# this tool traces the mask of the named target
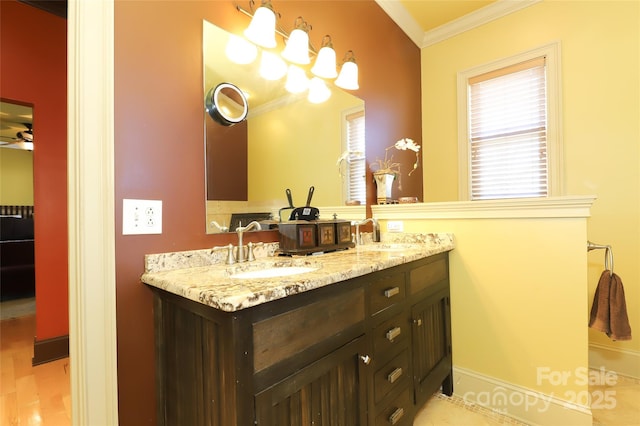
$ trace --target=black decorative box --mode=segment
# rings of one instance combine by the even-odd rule
[[[351,237],[351,225],[349,221],[343,220],[320,220],[316,221],[289,221],[280,223],[278,227],[280,236],[280,251],[284,254],[308,254],[316,252],[331,251],[345,249],[355,246]]]

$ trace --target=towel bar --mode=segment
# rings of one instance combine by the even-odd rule
[[[608,245],[597,244],[589,241],[587,241],[587,251],[599,249],[605,249],[605,269],[609,270],[611,276],[613,275],[614,261],[612,247]]]

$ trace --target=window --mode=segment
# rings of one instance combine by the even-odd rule
[[[350,111],[344,114],[344,151],[343,155],[344,159],[343,164],[340,165],[343,178],[343,193],[345,200],[355,200],[360,201],[362,205],[366,204],[365,156],[365,114],[364,109],[360,109]]]
[[[553,45],[505,60],[461,73],[458,82],[460,92],[464,93],[466,99],[459,99],[460,116],[463,128],[460,133],[461,168],[461,198],[473,200],[536,197],[559,195],[559,139],[557,130],[558,102],[556,53]]]

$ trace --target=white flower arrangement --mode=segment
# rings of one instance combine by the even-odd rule
[[[419,164],[419,155],[420,145],[415,144],[414,140],[407,138],[402,138],[393,145],[385,149],[385,156],[384,160],[375,160],[378,166],[374,173],[386,173],[393,174],[396,176],[400,176],[400,169],[401,163],[393,163],[393,155],[388,158],[388,151],[393,148],[400,150],[410,150],[416,152],[416,161],[414,162],[412,170],[408,173],[408,177],[416,170]]]
[[[374,173],[374,175],[381,174],[391,174],[394,176],[394,180],[398,178],[398,188],[402,190],[401,175],[401,163],[393,162],[393,155],[388,156],[388,151],[393,148],[400,150],[410,150],[416,152],[416,160],[413,165],[412,169],[408,174],[409,177],[417,168],[419,164],[419,155],[420,145],[415,144],[414,140],[408,138],[404,138],[399,140],[393,145],[390,146],[385,149],[385,157],[383,161],[379,159],[371,166]],[[377,168],[374,168],[377,162]]]

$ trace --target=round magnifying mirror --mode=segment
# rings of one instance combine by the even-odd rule
[[[248,103],[245,94],[236,86],[230,83],[221,83],[214,88],[210,89],[206,96],[205,103],[207,113],[218,123],[225,126],[230,126],[241,122],[246,119],[248,112]]]

